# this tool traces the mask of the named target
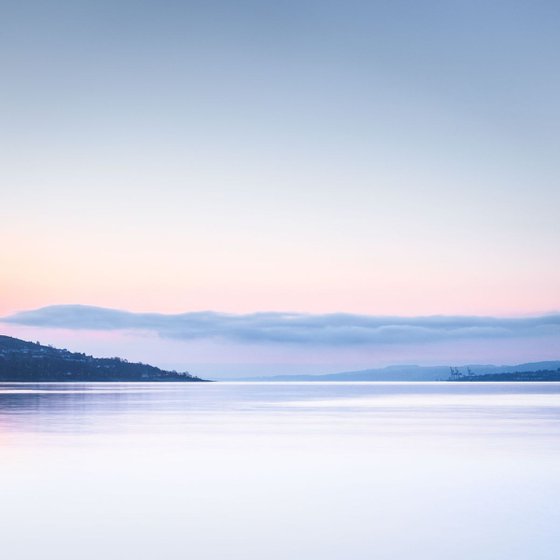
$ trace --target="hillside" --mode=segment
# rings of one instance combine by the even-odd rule
[[[132,363],[117,357],[109,358],[97,358],[81,353],[76,353],[63,349],[59,349],[7,336],[0,335],[0,382],[59,382],[63,381],[118,382],[134,381],[191,382],[205,381],[186,372],[168,371],[152,366],[141,363]]]

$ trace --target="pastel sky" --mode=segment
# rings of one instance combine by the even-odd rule
[[[222,313],[291,312],[321,316],[336,313],[373,317],[480,316],[501,318],[543,316],[560,311],[560,163],[560,35],[558,2],[478,1],[264,1],[28,0],[2,3],[0,10],[1,119],[0,214],[0,316],[61,304],[80,304],[140,313],[177,314],[209,310]],[[456,360],[517,361],[560,357],[559,334],[520,335],[515,339],[476,338],[321,348],[264,342],[164,339],[155,332],[113,331],[4,323],[1,332],[103,354],[107,353],[212,372],[325,371],[407,361],[438,363]]]

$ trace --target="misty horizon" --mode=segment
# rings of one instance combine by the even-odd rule
[[[220,379],[227,379],[282,375],[320,375],[385,367],[405,363],[423,366],[488,364],[503,365],[555,360],[560,358],[560,314],[554,313],[530,317],[483,317],[461,316],[394,317],[337,313],[327,314],[267,312],[244,314],[209,312],[194,312],[175,314],[139,313],[82,305],[57,305],[17,313],[0,319],[5,334],[49,343],[98,355],[115,355],[169,369],[188,370],[200,375]]]

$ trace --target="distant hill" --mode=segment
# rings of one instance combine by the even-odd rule
[[[198,382],[203,380],[186,372],[166,371],[153,366],[140,363],[132,363],[117,357],[111,358],[97,358],[81,353],[74,353],[64,349],[59,349],[6,336],[0,335],[0,382],[27,382],[96,381],[115,382],[140,381],[177,382]]]
[[[283,375],[266,377],[252,378],[253,381],[369,381],[447,381],[450,376],[450,366],[443,366],[394,365],[382,368],[353,371],[322,375]],[[544,361],[514,365],[504,365],[500,366],[475,364],[459,366],[458,370],[466,377],[470,369],[471,375],[483,376],[492,374],[549,371],[557,370],[560,366],[560,361]]]

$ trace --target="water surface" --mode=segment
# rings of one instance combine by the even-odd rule
[[[560,383],[225,383],[205,384],[158,383],[0,384],[0,528],[3,556],[12,560],[59,559],[143,559],[248,560],[475,559],[479,560],[554,559],[560,558]]]

